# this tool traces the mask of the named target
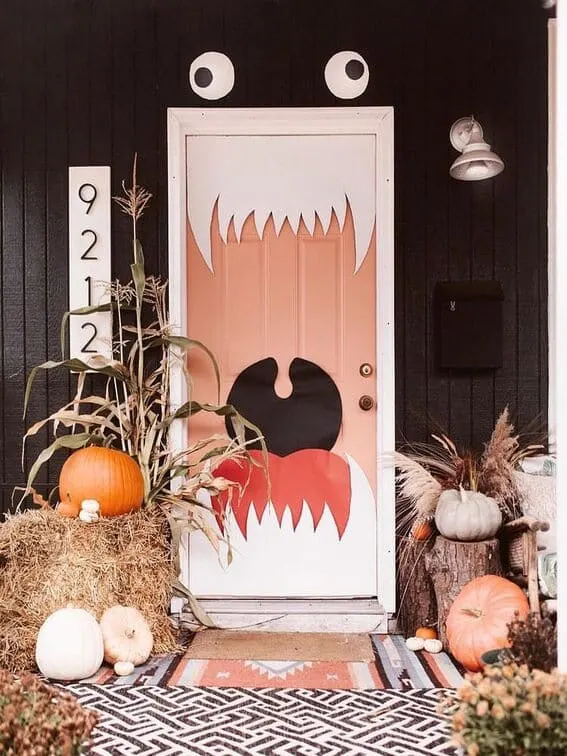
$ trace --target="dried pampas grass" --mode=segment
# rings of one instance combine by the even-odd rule
[[[99,620],[105,609],[115,604],[129,605],[137,607],[149,622],[154,638],[154,653],[165,653],[177,650],[176,636],[168,617],[172,578],[176,577],[171,558],[168,526],[164,514],[156,508],[143,510],[120,517],[101,519],[97,524],[86,524],[75,518],[63,518],[51,510],[29,511],[11,517],[0,526],[0,667],[14,672],[35,669],[35,646],[37,633],[44,620],[55,610],[70,604],[90,610]]]
[[[423,520],[428,520],[434,517],[439,497],[443,489],[441,483],[418,461],[398,452],[394,452],[393,459],[395,465],[398,470],[396,478],[399,485],[402,498],[411,510],[411,519],[416,518]]]
[[[510,421],[508,408],[506,407],[499,417],[493,431],[492,435],[483,452],[480,463],[479,489],[486,495],[495,499],[511,520],[522,514],[518,502],[518,494],[514,476],[514,470],[513,461],[519,446],[518,438],[514,433],[514,427]]]

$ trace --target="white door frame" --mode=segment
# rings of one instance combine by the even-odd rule
[[[377,317],[377,403],[380,420],[377,425],[377,526],[379,534],[377,556],[378,598],[385,612],[393,613],[395,609],[395,490],[394,469],[387,456],[395,447],[394,281],[394,124],[392,107],[364,107],[358,108],[267,108],[241,109],[213,108],[207,109],[185,108],[168,108],[169,278],[169,298],[170,320],[180,334],[186,335],[187,331],[186,178],[186,137],[199,135],[362,134],[375,136],[376,143]],[[187,399],[187,390],[181,369],[177,368],[171,376],[171,401],[175,408]],[[184,435],[183,426],[180,420],[171,435],[173,449],[182,449]],[[182,581],[186,574],[188,559],[181,554]]]
[[[567,9],[563,3],[558,8],[557,19],[556,60],[555,64],[556,80],[555,103],[556,111],[556,182],[555,189],[556,249],[564,251],[567,247],[567,24]],[[559,387],[567,384],[567,302],[565,296],[567,284],[567,255],[558,254],[555,261],[554,302],[556,321],[555,344],[556,363],[555,368],[555,385]],[[556,395],[556,436],[558,465],[557,470],[557,534],[565,533],[567,528],[567,393],[560,389]],[[567,549],[560,536],[557,543],[558,559],[558,665],[561,672],[567,673]]]

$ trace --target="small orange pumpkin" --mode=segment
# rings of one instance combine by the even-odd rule
[[[469,582],[461,591],[452,605],[446,621],[446,631],[449,651],[468,671],[478,671],[482,668],[481,657],[486,651],[508,647],[508,624],[513,621],[517,612],[520,619],[525,619],[529,612],[528,600],[521,588],[505,578],[486,574]]]
[[[415,637],[421,638],[425,640],[426,639],[437,639],[438,635],[435,629],[430,627],[419,627],[415,633]]]
[[[93,499],[99,502],[101,516],[115,516],[125,514],[141,507],[144,495],[144,483],[142,473],[136,461],[124,452],[103,447],[91,446],[76,451],[68,458],[61,469],[59,481],[59,494],[61,502],[57,508],[59,515],[75,517],[79,515],[82,500]]]
[[[411,530],[411,536],[414,540],[421,541],[425,541],[432,535],[433,531],[430,521],[426,520],[422,520],[414,523],[414,524]]]

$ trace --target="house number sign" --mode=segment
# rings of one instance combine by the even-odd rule
[[[111,195],[109,166],[69,167],[69,310],[100,305],[110,301],[106,287],[111,278],[111,246],[110,225]],[[94,313],[72,315],[69,320],[70,357],[86,361],[97,353],[110,359],[112,352],[112,316],[110,312],[92,312]]]

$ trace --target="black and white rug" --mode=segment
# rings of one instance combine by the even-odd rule
[[[83,705],[99,712],[101,720],[95,731],[91,753],[95,756],[149,756],[154,754],[163,756],[357,756],[376,754],[383,756],[454,756],[456,749],[450,745],[447,724],[436,710],[443,691],[438,689],[404,691],[369,690],[263,689],[163,687],[151,686],[116,687],[87,684],[65,686]]]

